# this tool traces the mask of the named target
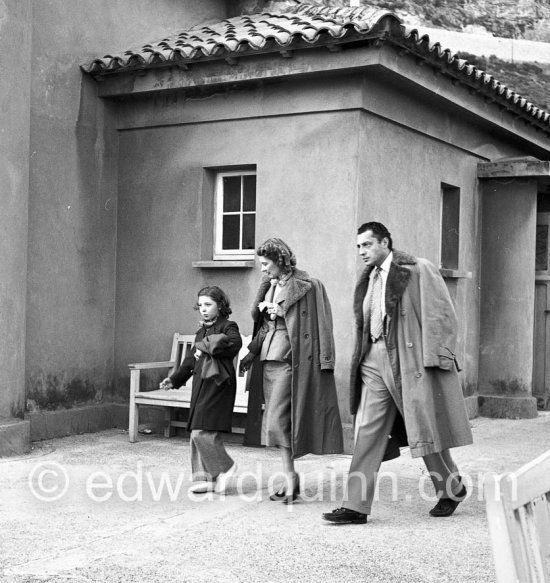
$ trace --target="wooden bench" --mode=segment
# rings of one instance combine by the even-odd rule
[[[516,472],[500,477],[494,476],[484,482],[484,486],[487,514],[498,583],[550,583],[550,450]]]
[[[130,372],[129,440],[134,443],[137,438],[139,419],[139,406],[152,406],[163,407],[165,411],[165,437],[174,436],[176,427],[185,427],[187,423],[174,420],[175,409],[182,408],[190,408],[191,386],[186,386],[176,389],[167,390],[161,389],[150,391],[140,391],[140,375],[142,370],[163,369],[169,369],[168,376],[174,372],[181,364],[191,347],[195,336],[175,333],[173,339],[170,361],[129,364]],[[248,393],[245,389],[245,377],[237,376],[237,389],[234,412],[239,413],[246,413],[248,406]],[[242,336],[243,346],[235,359],[235,367],[238,372],[238,363],[248,352],[246,346],[250,343],[251,337]],[[243,432],[241,428],[233,428],[233,432]]]

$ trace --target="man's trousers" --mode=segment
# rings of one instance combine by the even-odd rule
[[[384,339],[370,345],[370,349],[361,364],[362,394],[355,422],[355,445],[342,506],[349,509],[366,514],[370,514],[375,491],[377,475],[385,453],[389,438],[398,410],[396,404],[397,394],[390,363]],[[448,449],[422,457],[434,485],[438,497],[450,497],[460,491],[462,486],[457,475],[458,471]]]

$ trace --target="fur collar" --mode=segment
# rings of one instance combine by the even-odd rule
[[[308,273],[299,269],[295,269],[293,274],[288,280],[284,288],[285,291],[282,306],[285,314],[290,307],[296,303],[309,292],[312,287],[312,281]],[[263,276],[251,309],[253,318],[256,320],[258,316],[257,306],[264,298],[270,286],[270,280],[267,276]]]
[[[386,313],[391,314],[406,288],[410,278],[410,270],[407,266],[417,264],[416,259],[412,256],[406,253],[393,249],[393,258],[386,283],[386,293],[385,297],[386,305]],[[359,277],[355,290],[354,299],[354,311],[356,323],[358,327],[363,327],[363,303],[368,287],[370,274],[373,268],[368,266],[362,272]]]

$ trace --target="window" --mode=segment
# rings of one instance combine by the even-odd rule
[[[441,246],[440,250],[441,264],[441,269],[458,270],[459,266],[459,237],[460,215],[460,189],[456,187],[443,184],[441,185],[442,201],[441,224]]]
[[[549,235],[550,213],[537,213],[536,240],[536,263],[535,268],[537,272],[548,272],[549,268],[548,254],[549,246]]]
[[[256,214],[256,173],[252,171],[234,171],[230,172],[221,172],[216,175],[214,253],[214,260],[249,259],[254,259]]]

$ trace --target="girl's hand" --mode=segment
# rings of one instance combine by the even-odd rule
[[[196,350],[194,354],[195,359],[198,360],[202,355],[203,354],[201,350],[197,349]]]
[[[170,378],[166,378],[160,383],[159,388],[162,389],[167,390],[175,388],[174,387],[172,381]]]

